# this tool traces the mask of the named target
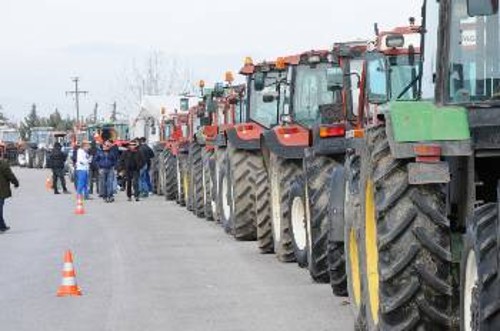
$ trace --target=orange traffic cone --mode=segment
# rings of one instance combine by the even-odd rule
[[[48,192],[49,191],[53,188],[52,180],[49,176],[46,180],[45,186]]]
[[[85,210],[83,204],[83,200],[81,196],[79,195],[77,195],[77,205],[75,210],[75,214],[78,215],[83,215],[85,214]]]
[[[57,296],[61,297],[70,296],[81,296],[82,294],[81,289],[77,285],[76,280],[76,276],[73,264],[73,258],[72,254],[70,250],[65,253],[63,270],[62,274],[63,278],[62,279],[62,283],[57,292]]]

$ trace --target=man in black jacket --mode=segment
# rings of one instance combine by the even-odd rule
[[[146,142],[146,138],[143,137],[138,140],[140,144],[138,149],[141,154],[144,161],[144,165],[140,171],[140,183],[139,187],[142,195],[146,198],[153,190],[150,175],[151,161],[155,156],[154,151],[150,148]]]
[[[130,142],[128,146],[128,150],[123,153],[120,162],[120,168],[125,171],[126,177],[126,190],[127,196],[129,201],[132,201],[132,190],[136,201],[139,201],[139,178],[140,170],[145,163],[140,152],[138,150],[138,144],[136,140]]]
[[[54,194],[61,194],[58,190],[57,180],[59,179],[61,181],[61,185],[64,193],[68,194],[69,193],[67,189],[65,179],[64,172],[65,162],[67,157],[62,151],[60,143],[56,142],[54,146],[53,150],[50,156],[49,163],[52,169]]]

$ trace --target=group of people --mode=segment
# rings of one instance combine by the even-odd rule
[[[125,151],[121,151],[111,140],[103,141],[97,138],[94,142],[83,141],[81,145],[75,147],[72,160],[75,171],[75,186],[77,194],[88,200],[93,192],[94,181],[97,181],[99,195],[105,202],[110,203],[115,201],[114,197],[120,188],[125,191],[129,201],[134,197],[137,202],[142,197],[147,197],[152,191],[152,186],[150,176],[151,161],[154,157],[154,152],[146,143],[145,137],[129,141]],[[55,194],[59,194],[58,184],[59,179],[64,193],[68,192],[64,177],[64,166],[65,158],[60,145],[56,145],[50,159],[53,173],[53,185]]]

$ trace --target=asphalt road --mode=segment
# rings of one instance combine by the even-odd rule
[[[45,190],[44,183],[49,171],[13,168],[22,185],[5,205],[5,217],[12,230],[0,236],[0,330],[12,331],[99,330],[229,330],[288,330],[353,330],[352,315],[345,300],[333,296],[328,285],[313,284],[306,271],[293,264],[279,263],[273,255],[259,255],[253,242],[237,242],[227,235],[215,224],[197,218],[184,209],[159,197],[152,197],[140,202],[127,202],[123,194],[111,205],[96,199],[85,204],[86,216],[73,215],[75,204],[74,195],[56,196]],[[82,288],[83,297],[58,298],[55,294],[61,282],[63,256],[66,249],[71,249],[74,254],[78,285]]]

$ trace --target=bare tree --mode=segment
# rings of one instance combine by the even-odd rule
[[[123,71],[122,76],[119,78],[124,86],[123,91],[119,97],[126,112],[134,111],[138,109],[144,95],[174,95],[193,91],[192,74],[184,61],[175,56],[168,56],[164,53],[157,50],[153,50],[148,53],[145,59],[141,61],[133,60],[131,67]]]

